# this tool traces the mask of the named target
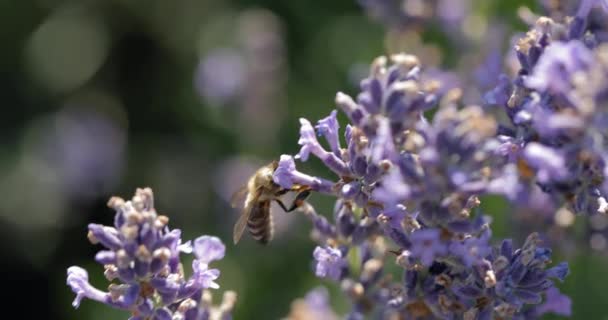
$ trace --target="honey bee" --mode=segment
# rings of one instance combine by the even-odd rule
[[[234,245],[238,243],[246,227],[254,239],[263,244],[267,244],[272,239],[274,230],[272,216],[270,213],[270,208],[272,201],[276,201],[285,212],[290,212],[302,205],[310,193],[310,188],[305,186],[295,185],[289,189],[283,188],[273,181],[273,175],[278,166],[278,162],[274,161],[269,164],[258,169],[249,179],[246,185],[233,195],[232,207],[237,207],[240,200],[245,199],[242,203],[242,212],[234,227],[233,234]],[[291,206],[287,208],[279,197],[290,191],[294,191],[298,192]]]

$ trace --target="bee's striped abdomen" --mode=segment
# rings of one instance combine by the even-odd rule
[[[253,206],[251,210],[252,210],[247,223],[248,230],[249,232],[255,240],[263,244],[267,244],[272,239],[273,235],[273,224],[272,217],[270,213],[270,205],[271,203],[269,199],[268,201],[261,201],[257,203]]]

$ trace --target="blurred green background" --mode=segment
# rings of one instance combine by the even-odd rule
[[[496,39],[499,51],[507,51],[510,34],[527,28],[516,16],[521,5],[540,10],[535,1],[471,1],[461,32],[469,36],[467,44],[448,34],[438,23],[385,37],[385,27],[370,20],[353,0],[311,1],[257,0],[131,0],[35,1],[1,0],[0,5],[0,80],[2,111],[0,118],[0,219],[3,273],[10,298],[4,303],[31,319],[127,319],[125,314],[86,300],[77,311],[70,306],[74,295],[65,284],[65,269],[72,264],[87,267],[93,284],[104,289],[103,268],[92,261],[97,248],[86,241],[86,225],[90,222],[111,224],[113,213],[104,206],[111,194],[130,199],[136,187],[151,186],[155,192],[158,211],[171,217],[171,227],[184,229],[186,240],[205,233],[221,237],[227,243],[227,257],[216,265],[221,269],[220,290],[237,290],[239,297],[234,319],[276,319],[288,315],[291,301],[322,283],[311,273],[312,242],[308,240],[309,226],[304,216],[279,214],[276,240],[263,248],[246,236],[236,248],[229,239],[237,214],[228,205],[229,196],[259,166],[285,153],[297,153],[298,118],[320,119],[331,111],[336,90],[356,94],[356,80],[366,73],[368,63],[378,55],[401,49],[420,54],[427,65],[446,66],[465,74],[469,64],[482,62],[475,54],[487,44],[491,26],[500,26],[502,38]],[[605,270],[608,266],[607,258],[582,247],[567,255],[573,269],[562,289],[574,299],[574,319],[608,319]],[[488,199],[483,208],[495,217],[496,236],[507,236],[512,233],[507,204],[499,199]],[[315,195],[311,200],[322,214],[331,215],[332,200]],[[348,308],[335,294],[332,300],[340,313]],[[325,173],[315,162],[305,166],[310,172]]]

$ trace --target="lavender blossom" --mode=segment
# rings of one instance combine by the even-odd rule
[[[293,156],[283,155],[274,176],[275,182],[287,189],[296,184],[336,197],[333,224],[308,204],[299,208],[313,223],[313,238],[318,244],[314,252],[315,275],[336,281],[353,305],[347,319],[409,317],[424,319],[458,319],[453,315],[464,314],[463,319],[481,319],[523,317],[533,306],[541,303],[547,290],[553,286],[553,279],[563,280],[568,271],[567,263],[547,268],[551,251],[539,246],[539,235],[532,234],[521,249],[513,250],[507,239],[500,248],[492,247],[490,221],[478,208],[481,195],[499,194],[515,201],[523,193],[516,164],[506,161],[504,155],[522,144],[500,137],[497,122],[479,106],[458,107],[461,90],[439,91],[440,84],[422,75],[422,67],[415,56],[400,54],[391,57],[392,65],[382,56],[372,63],[369,77],[361,82],[361,92],[354,99],[342,93],[337,94],[336,103],[350,120],[344,131],[345,145],[342,149],[335,110],[315,126],[306,119],[300,119],[300,150],[295,159],[308,162],[314,156],[336,175],[335,179],[320,178],[298,171]],[[515,153],[527,159],[529,167],[543,168],[537,172],[547,181],[563,179],[567,168],[562,157],[551,157],[541,145],[529,144]],[[394,282],[385,271],[387,253],[395,254],[395,261],[403,270],[403,280]],[[436,108],[433,119],[426,119],[425,111]],[[326,150],[316,136],[326,140],[331,149]]]
[[[208,236],[202,236],[191,242],[182,243],[180,229],[169,229],[167,216],[157,215],[154,204],[152,189],[137,189],[135,196],[129,202],[117,197],[110,198],[108,206],[116,211],[113,227],[90,223],[88,237],[93,244],[100,244],[107,249],[97,252],[95,260],[104,266],[104,275],[111,283],[107,292],[96,289],[89,283],[87,270],[76,266],[68,268],[67,283],[77,295],[72,305],[77,308],[84,298],[103,303],[114,308],[130,311],[133,319],[209,319],[210,312],[220,313],[225,316],[215,319],[225,319],[229,316],[235,301],[235,294],[227,292],[220,311],[213,311],[210,305],[210,293],[206,290],[220,288],[216,282],[221,272],[217,269],[210,269],[209,264],[224,257],[225,247],[219,238]],[[193,274],[189,277],[185,276],[180,258],[182,253],[195,255],[192,264]]]
[[[555,94],[567,94],[572,89],[571,76],[577,72],[587,70],[592,66],[593,61],[593,57],[590,51],[579,41],[565,42],[567,43],[557,42],[553,43],[546,47],[541,58],[530,76],[525,79],[525,83],[527,87],[541,91],[548,91]]]
[[[315,274],[319,277],[327,277],[336,280],[340,279],[342,269],[345,265],[345,261],[343,260],[341,251],[330,247],[323,248],[319,247],[316,247],[313,254],[314,258],[317,261]]]
[[[446,254],[447,248],[445,244],[440,239],[440,234],[438,229],[427,229],[414,232],[411,236],[411,256],[419,258],[423,266],[430,267],[436,256],[441,256]]]
[[[604,130],[608,120],[608,115],[605,110],[608,70],[605,56],[608,49],[590,30],[585,29],[587,16],[593,5],[601,1],[583,1],[574,19],[559,22],[546,17],[539,18],[534,26],[517,44],[516,51],[521,67],[516,77],[510,84],[494,89],[492,96],[501,91],[501,96],[509,96],[508,100],[489,99],[488,104],[500,104],[510,118],[511,124],[501,124],[504,141],[509,141],[511,153],[507,154],[506,160],[516,165],[520,182],[520,193],[528,193],[533,184],[537,184],[545,192],[549,194],[557,206],[565,205],[568,209],[577,213],[594,214],[605,211],[602,204],[606,202],[605,169],[606,140]]]

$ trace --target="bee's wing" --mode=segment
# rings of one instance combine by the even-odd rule
[[[243,207],[243,201],[244,201],[247,194],[248,189],[247,185],[244,185],[241,187],[236,191],[235,191],[231,197],[230,203],[233,208],[242,207]]]
[[[239,242],[240,238],[241,238],[247,224],[250,214],[251,210],[248,208],[244,208],[242,213],[234,226],[233,235],[233,240],[235,245]]]
[[[248,199],[247,203],[243,209],[241,214],[239,218],[235,224],[233,231],[233,238],[234,244],[238,243],[246,227],[254,205],[257,201],[261,194],[262,190],[261,188],[256,191],[256,194],[250,199]]]

